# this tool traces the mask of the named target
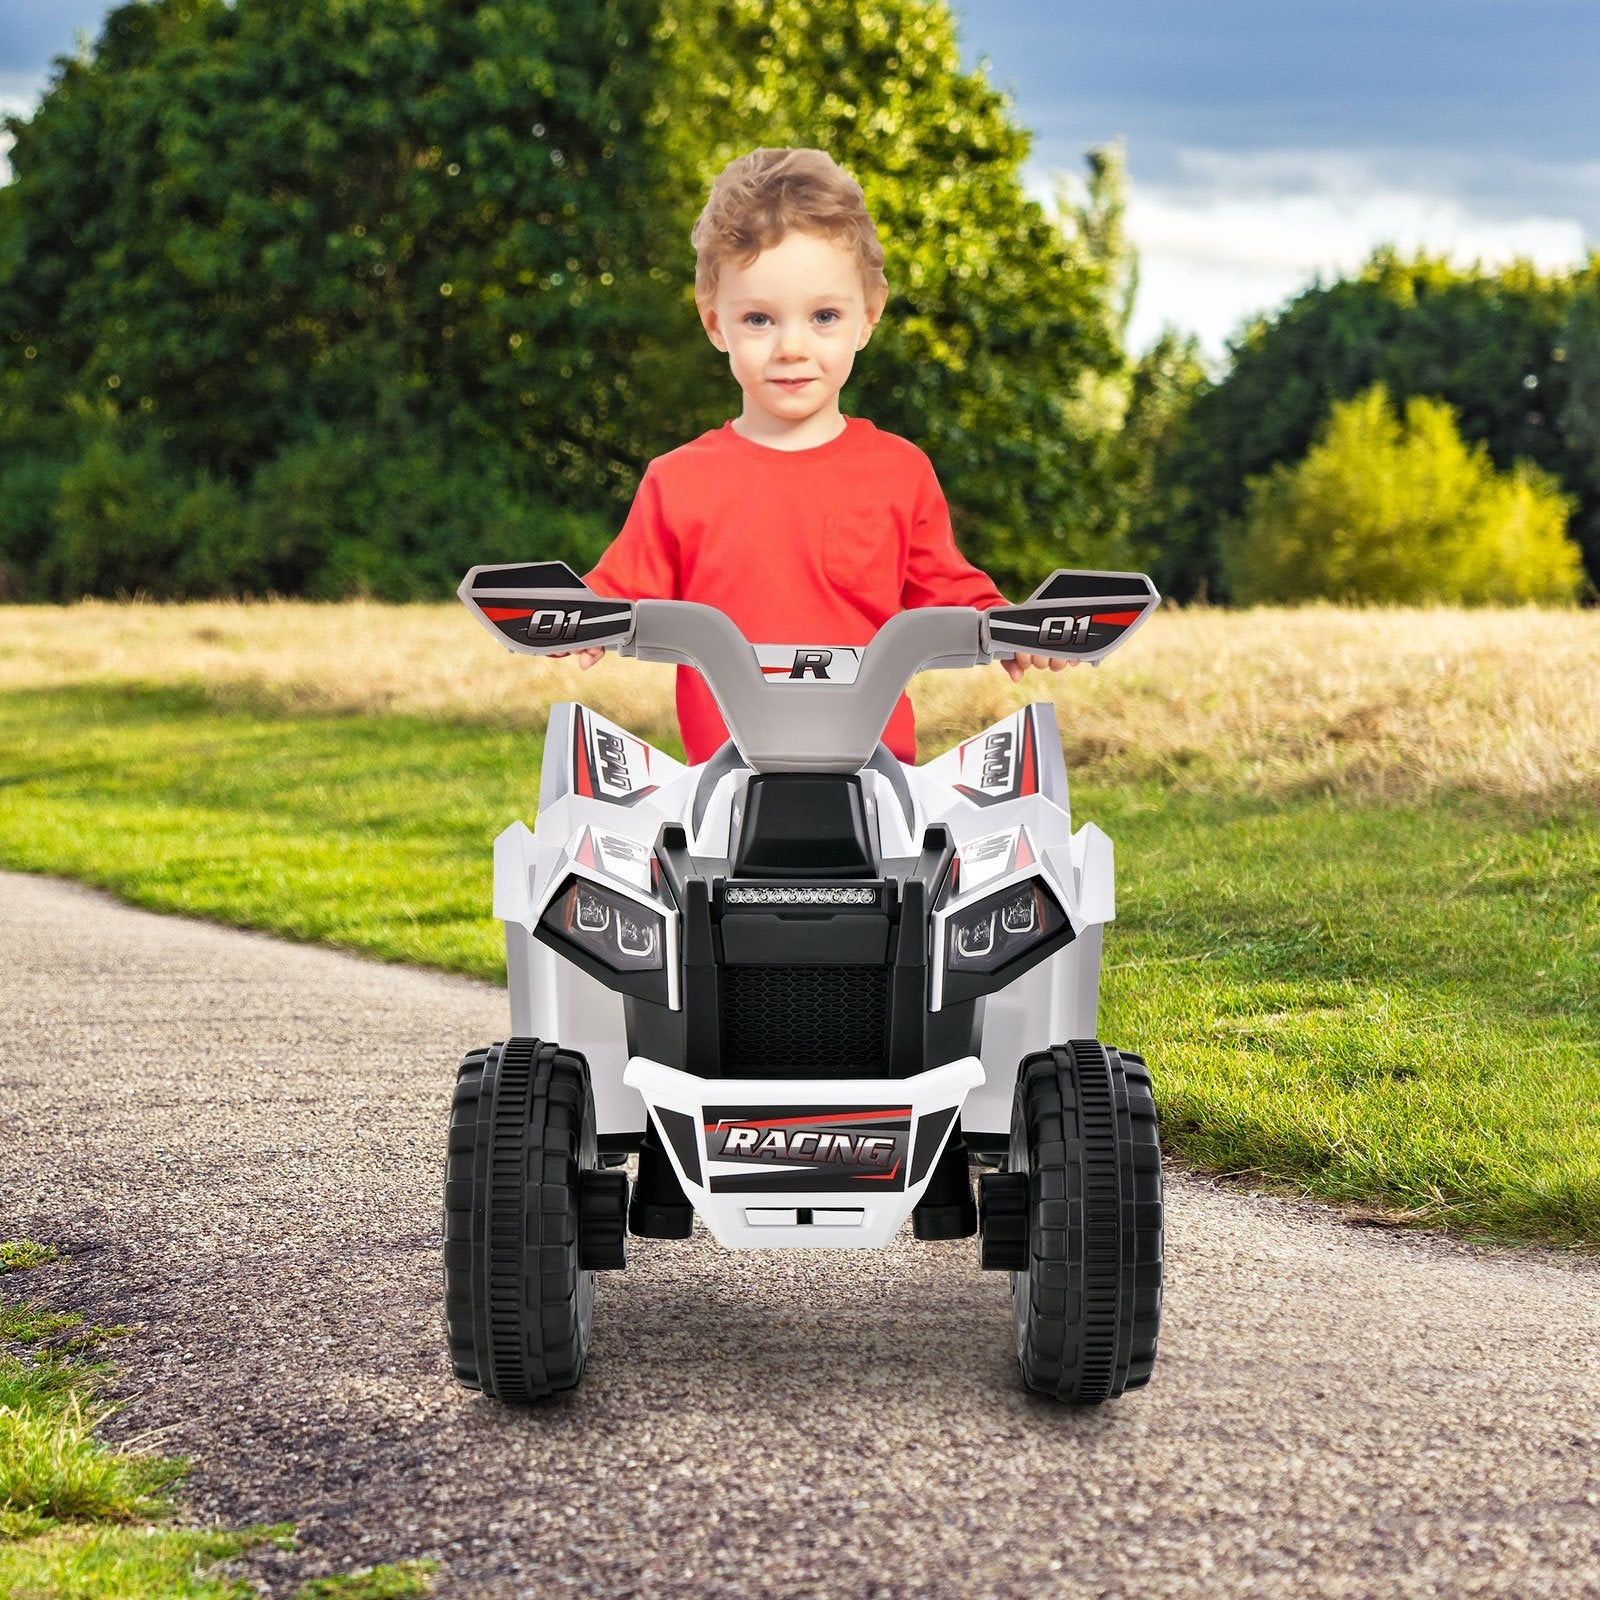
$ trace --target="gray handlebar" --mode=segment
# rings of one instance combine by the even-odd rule
[[[562,654],[588,647],[613,648],[639,659],[688,665],[702,671],[738,749],[754,771],[858,772],[872,756],[902,691],[921,669],[980,666],[1021,652],[1096,663],[1127,639],[1160,603],[1149,577],[1137,573],[1057,570],[1023,604],[982,611],[967,607],[923,607],[895,614],[864,647],[820,648],[754,645],[722,611],[699,603],[669,600],[618,601],[595,594],[563,563],[474,566],[457,591],[474,615],[506,648],[534,655]],[[855,676],[831,676],[827,667],[839,650],[848,654]],[[792,650],[792,667],[771,667],[771,653]],[[789,681],[768,681],[774,670]]]
[[[636,601],[632,636],[618,651],[641,660],[689,665],[702,672],[737,748],[753,771],[857,772],[871,759],[898,699],[913,676],[925,668],[982,666],[994,658],[982,647],[981,612],[969,607],[928,607],[893,615],[864,649],[854,683],[809,682],[781,687],[768,683],[750,643],[723,612],[691,601]],[[782,696],[781,715],[774,715],[778,696]]]

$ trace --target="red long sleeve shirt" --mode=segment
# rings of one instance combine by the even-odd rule
[[[911,443],[852,417],[835,440],[808,450],[784,451],[746,440],[730,423],[650,462],[621,532],[585,580],[596,593],[616,598],[690,600],[714,606],[728,614],[753,644],[862,645],[897,611],[931,604],[985,607],[1006,603],[987,575],[964,559],[955,546],[946,502],[927,456]],[[707,761],[728,736],[707,684],[692,668],[678,669],[677,710],[689,763]],[[902,694],[885,731],[883,740],[900,760],[915,761],[915,730],[911,704]]]

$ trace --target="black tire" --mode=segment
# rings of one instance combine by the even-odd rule
[[[444,1283],[447,1332],[453,1369],[458,1381],[508,1402],[531,1402],[578,1385],[589,1347],[595,1287],[594,1273],[579,1266],[579,1223],[582,1174],[598,1170],[594,1105],[584,1057],[532,1039],[516,1038],[467,1054],[459,1069],[450,1125],[444,1204]]]
[[[1026,1268],[1011,1273],[1014,1331],[1021,1374],[1027,1387],[1068,1404],[1096,1404],[1148,1383],[1155,1360],[1161,1304],[1163,1212],[1157,1117],[1148,1072],[1142,1059],[1090,1041],[1077,1041],[1025,1058],[1019,1072],[1011,1124],[1010,1171],[1028,1174]]]

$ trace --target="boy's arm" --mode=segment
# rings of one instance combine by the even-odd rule
[[[914,499],[912,528],[901,602],[904,609],[935,605],[967,605],[982,609],[1008,604],[986,573],[969,562],[956,547],[947,504],[930,462]],[[1031,667],[1059,670],[1069,662],[1020,652],[1000,665],[1015,682]]]
[[[924,461],[913,498],[911,529],[900,605],[905,609],[942,605],[966,605],[984,609],[1008,603],[986,574],[967,560],[956,547],[948,506],[931,465]]]
[[[645,471],[621,531],[583,580],[592,591],[607,597],[633,600],[678,598],[678,549],[665,513],[659,475],[653,462]]]
[[[661,485],[653,463],[647,467],[621,531],[597,563],[584,577],[585,584],[596,594],[619,599],[677,598],[678,582],[678,551],[663,509]],[[593,648],[575,651],[584,670],[594,665],[605,652]]]

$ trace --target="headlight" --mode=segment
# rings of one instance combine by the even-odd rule
[[[559,936],[616,973],[632,973],[664,970],[665,917],[635,901],[586,879],[572,878],[563,892],[551,901],[540,920],[541,928]]]
[[[1036,947],[1054,939],[1068,924],[1064,913],[1042,881],[1029,878],[950,915],[946,967],[951,973],[992,974]]]

